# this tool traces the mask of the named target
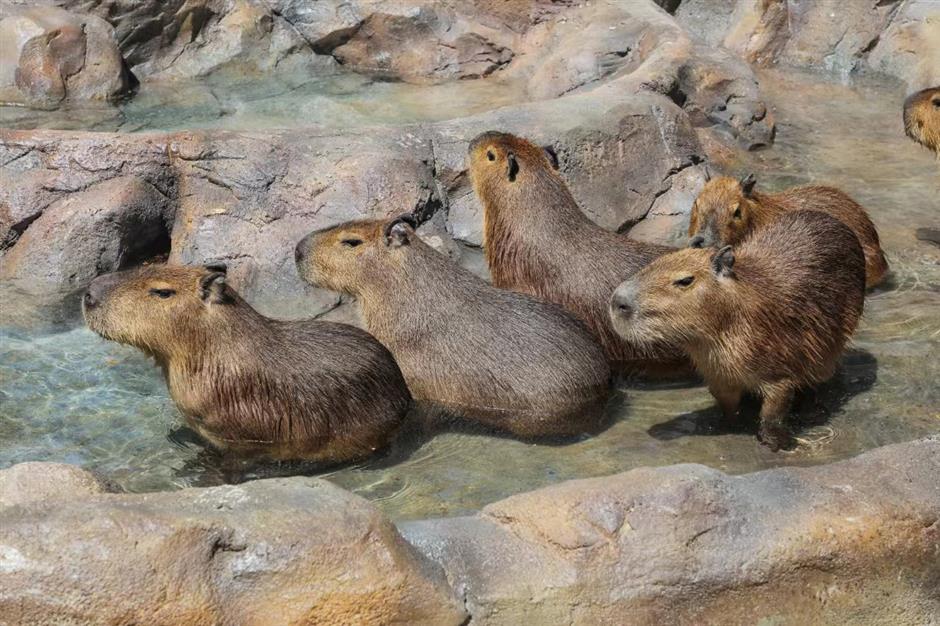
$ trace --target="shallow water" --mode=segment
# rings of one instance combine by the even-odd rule
[[[901,92],[871,80],[852,87],[820,83],[819,77],[774,71],[761,76],[766,95],[777,105],[778,137],[772,149],[744,155],[736,168],[757,171],[760,186],[775,188],[806,182],[824,182],[841,186],[869,208],[881,234],[893,270],[888,284],[870,295],[860,330],[835,379],[800,403],[801,444],[795,451],[775,454],[756,444],[754,423],[734,433],[715,428],[718,415],[706,390],[699,386],[621,384],[609,408],[612,425],[599,435],[563,445],[536,445],[481,433],[447,432],[429,438],[407,430],[387,453],[366,463],[323,472],[324,477],[371,500],[398,519],[463,514],[508,495],[566,479],[609,474],[644,465],[697,462],[737,474],[782,465],[809,465],[845,458],[874,447],[940,432],[940,248],[914,239],[916,226],[940,226],[940,166],[928,152],[903,137],[900,119]],[[128,490],[138,491],[211,484],[273,474],[314,473],[311,467],[286,465],[247,469],[227,466],[205,452],[185,429],[155,366],[136,350],[103,341],[83,328],[50,335],[32,336],[9,330],[0,333],[0,467],[27,460],[65,461],[96,469]]]
[[[319,126],[326,128],[351,128],[384,124],[431,122],[471,115],[524,100],[521,85],[493,80],[456,81],[439,85],[413,85],[375,80],[358,74],[343,73],[326,77],[304,78],[277,75],[248,82],[211,78],[198,82],[144,83],[133,97],[114,106],[105,103],[72,105],[54,112],[36,111],[18,107],[0,106],[0,126],[10,128],[39,128],[127,132],[193,129],[230,129],[251,130]]]

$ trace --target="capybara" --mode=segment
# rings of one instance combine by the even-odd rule
[[[785,421],[795,390],[825,381],[833,375],[839,358],[863,311],[865,272],[864,257],[856,236],[840,221],[819,211],[795,211],[786,214],[733,249],[728,245],[719,250],[688,248],[660,258],[618,287],[611,298],[610,315],[618,332],[630,341],[641,344],[659,338],[683,344],[727,418],[735,417],[743,391],[755,393],[762,398],[760,440],[774,450],[791,445],[791,437]]]
[[[609,392],[610,373],[602,350],[582,324],[558,307],[524,295],[497,289],[429,247],[414,233],[415,219],[408,214],[391,219],[355,221],[311,233],[296,248],[297,267],[304,281],[357,297],[366,327],[394,353],[414,398],[522,437],[533,437],[574,434],[591,430],[597,423]]]
[[[189,424],[216,448],[272,458],[336,462],[364,457],[388,443],[411,403],[405,380],[389,351],[365,331],[344,324],[315,321],[284,322],[266,318],[253,309],[227,283],[223,265],[202,267],[154,265],[97,277],[84,295],[82,309],[88,326],[104,338],[135,346],[153,357],[162,368],[171,395]]]
[[[910,138],[940,155],[940,85],[916,92],[907,98],[904,104],[903,119],[906,133]]]
[[[583,321],[600,341],[611,363],[629,369],[648,369],[646,359],[658,360],[682,370],[679,356],[666,347],[640,352],[625,343],[614,331],[607,311],[610,294],[617,285],[656,258],[675,249],[670,247],[641,242],[603,229],[584,215],[564,181],[556,170],[550,153],[525,139],[507,133],[487,132],[475,138],[469,146],[469,169],[475,191],[483,204],[485,254],[495,286],[529,294],[560,305]]]
[[[880,245],[879,236],[865,209],[840,190],[826,186],[810,186],[798,187],[774,194],[761,193],[755,190],[756,178],[750,174],[739,180],[724,176],[713,178],[708,181],[692,205],[689,228],[690,247],[719,247],[737,244],[760,229],[767,226],[788,212],[800,210],[810,210],[824,212],[843,222],[855,233],[863,249],[866,265],[866,288],[880,284],[889,267]]]

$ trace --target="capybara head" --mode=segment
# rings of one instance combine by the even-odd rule
[[[903,115],[905,131],[910,138],[940,155],[940,86],[919,91],[908,97],[905,102]]]
[[[405,247],[416,237],[415,230],[417,223],[412,215],[405,214],[386,220],[367,220],[353,221],[313,232],[299,242],[295,250],[295,259],[301,279],[317,286],[357,296],[360,290],[394,273],[396,267],[401,265]]]
[[[213,330],[226,311],[241,300],[226,284],[226,270],[223,264],[200,267],[155,265],[100,276],[93,281],[84,295],[82,303],[83,314],[89,328],[105,338],[134,346],[157,356],[169,356],[176,351],[186,352],[192,349],[192,343]]]
[[[699,194],[692,206],[689,228],[689,245],[694,248],[713,247],[724,245],[733,245],[744,239],[754,226],[756,201],[752,194],[756,181],[754,175],[749,175],[739,180],[723,176],[709,180]]]
[[[471,141],[469,148],[469,171],[476,193],[484,203],[495,197],[506,199],[503,205],[524,207],[537,210],[541,207],[512,201],[530,190],[552,188],[563,182],[557,172],[558,164],[557,157],[551,148],[538,146],[528,140],[506,133],[491,131],[481,134]],[[495,210],[500,207],[488,207]]]
[[[720,305],[723,282],[733,277],[734,255],[730,245],[719,250],[705,249],[683,249],[659,258],[617,287],[611,298],[610,313],[615,330],[631,344],[642,347],[661,342],[678,345],[691,343],[704,336],[713,336],[722,314]]]

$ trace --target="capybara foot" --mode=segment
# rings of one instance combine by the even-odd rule
[[[762,424],[758,434],[758,440],[764,445],[768,446],[772,452],[790,449],[795,446],[795,440],[787,429],[783,426],[771,424]]]

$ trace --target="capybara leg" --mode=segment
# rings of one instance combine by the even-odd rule
[[[760,427],[758,437],[760,441],[774,451],[791,447],[793,443],[793,439],[786,424],[794,393],[793,389],[789,387],[773,387],[762,390],[763,401],[760,413]]]
[[[742,395],[742,390],[726,387],[719,385],[709,385],[709,390],[718,403],[723,415],[723,419],[726,424],[732,424],[736,419]]]

